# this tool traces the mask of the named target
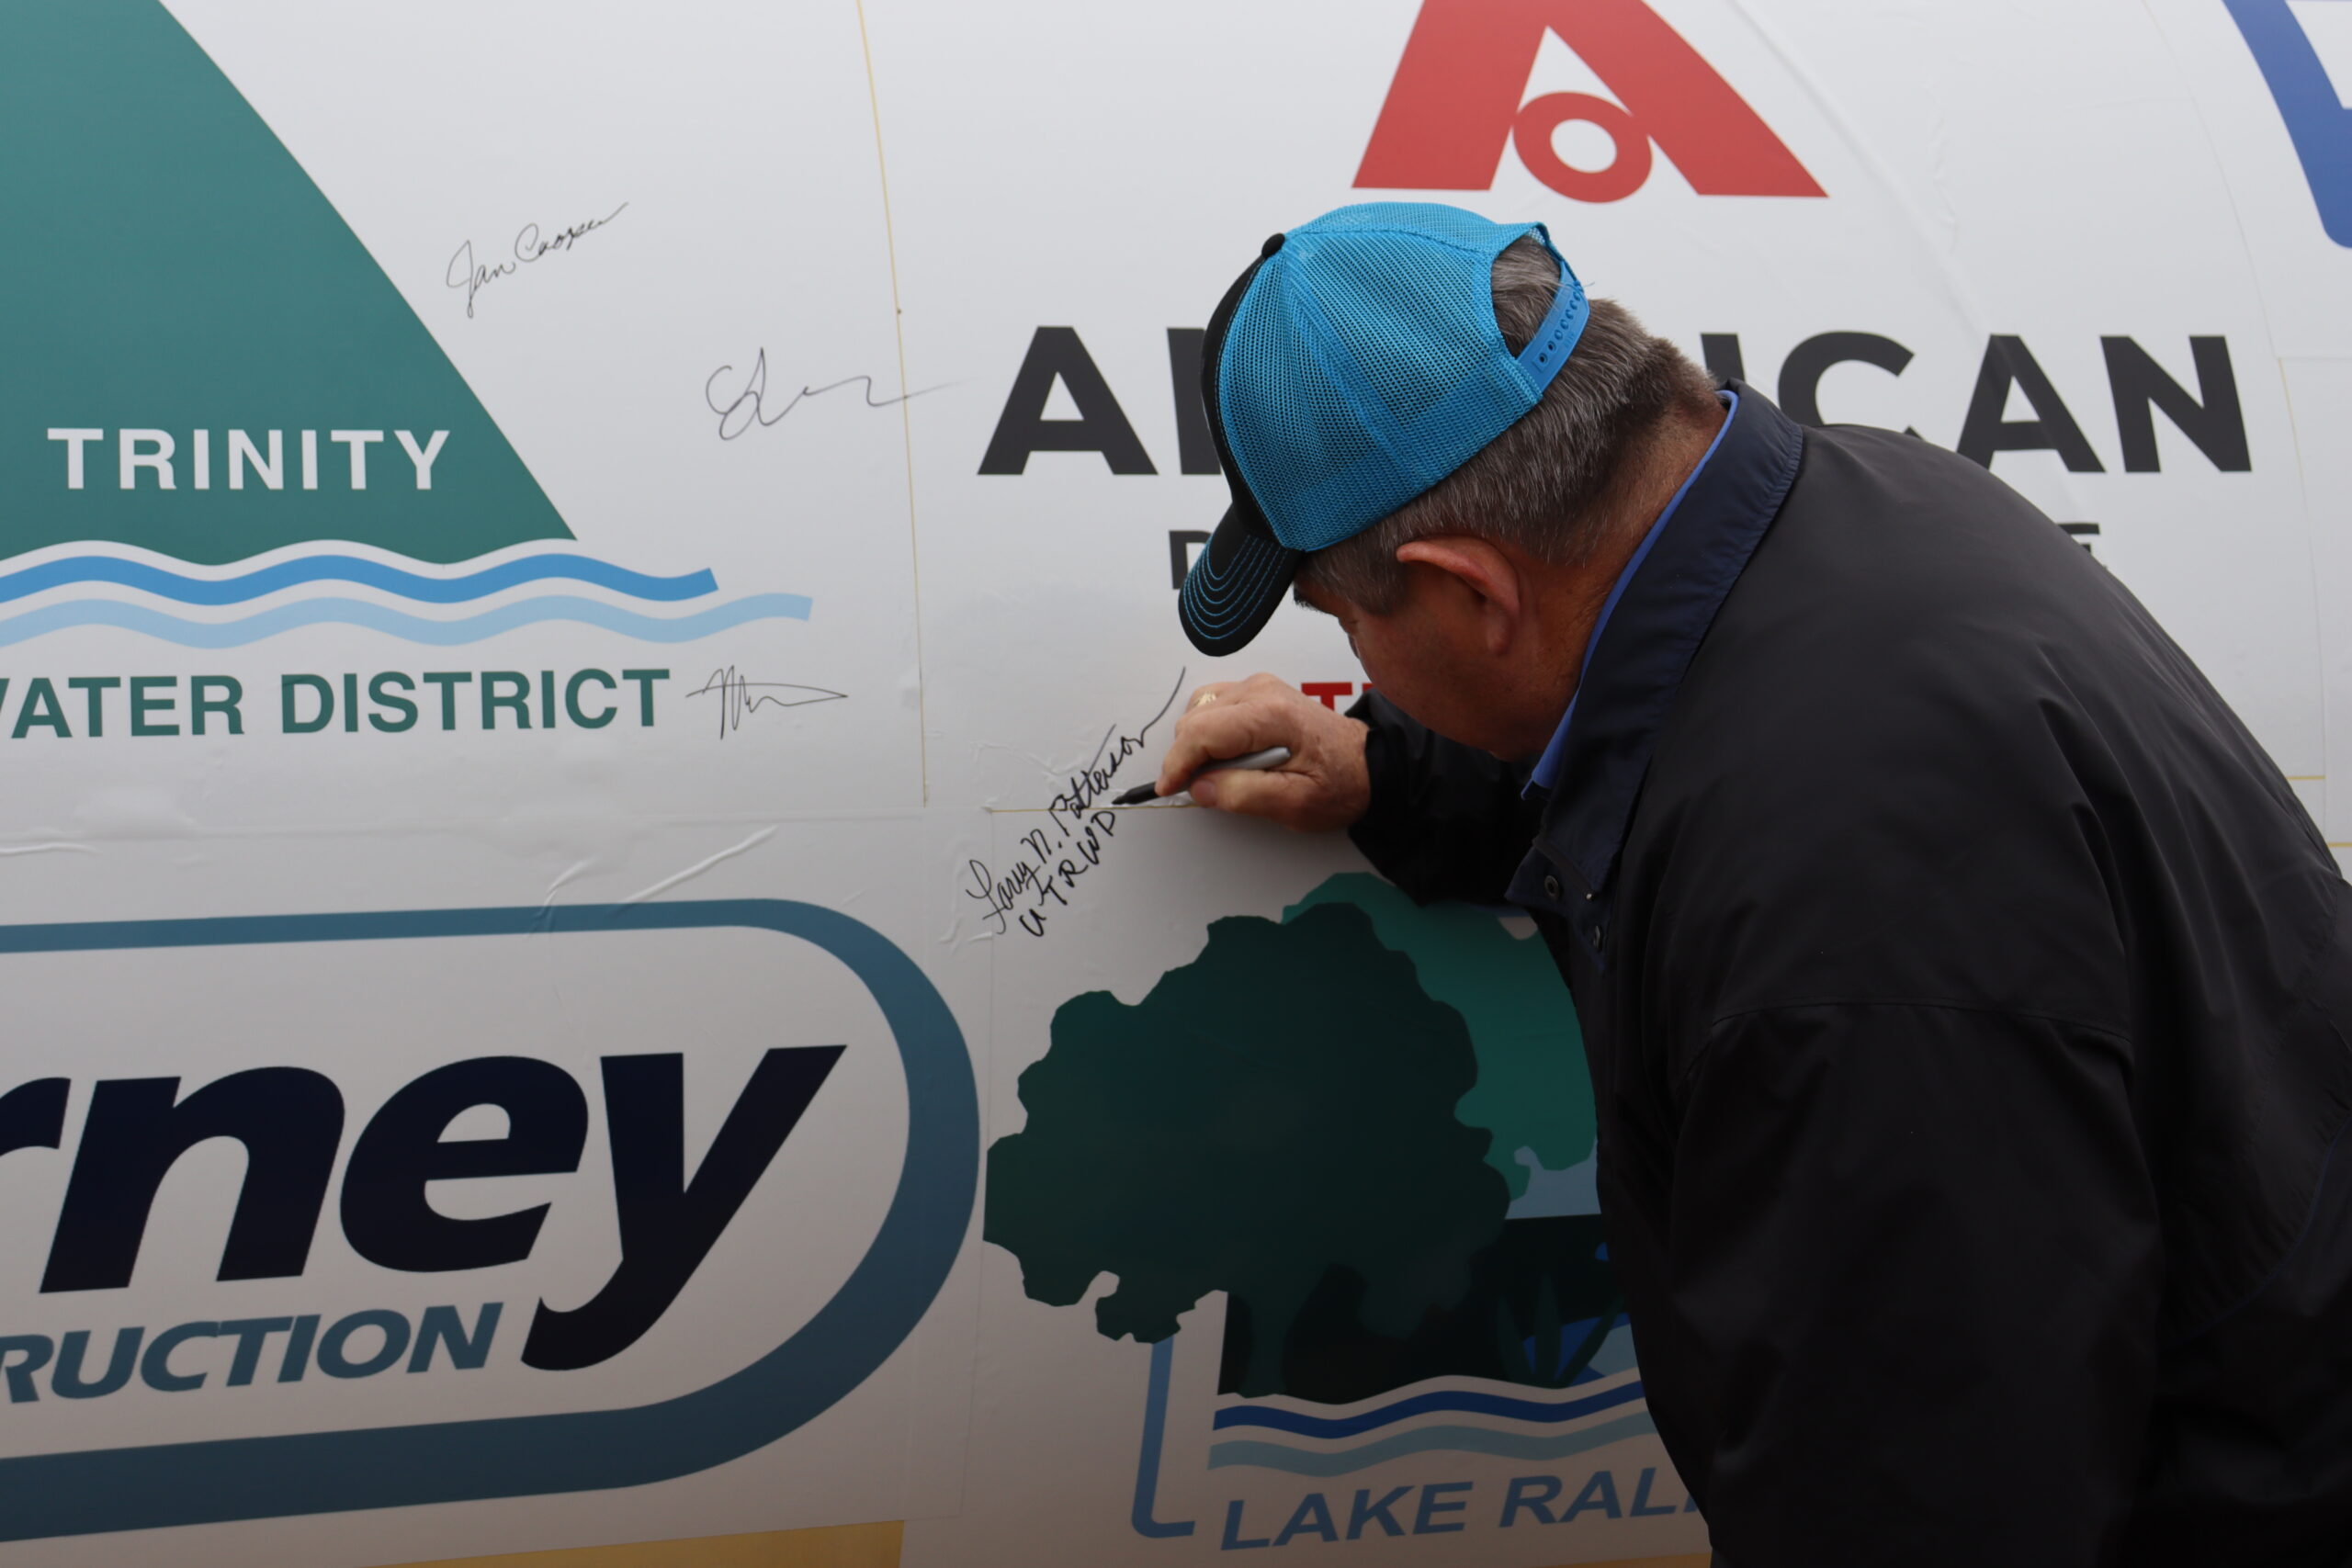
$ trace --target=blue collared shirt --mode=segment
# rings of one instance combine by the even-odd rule
[[[1577,692],[1582,691],[1584,671],[1589,671],[1594,651],[1629,583],[1648,556],[1657,537],[1715,454],[1736,416],[1739,400],[1737,391],[1727,389],[1719,394],[1726,400],[1726,415],[1706,451],[1659,513],[1617,578],[1589,635],[1580,669]],[[1566,751],[1569,732],[1577,708],[1574,693],[1549,743],[1533,769],[1524,793],[1554,788]]]

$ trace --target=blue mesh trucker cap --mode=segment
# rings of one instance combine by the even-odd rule
[[[1533,408],[1578,341],[1589,313],[1584,289],[1540,223],[1500,224],[1442,204],[1375,203],[1343,207],[1271,239],[1217,306],[1204,338],[1203,394],[1232,502],[1182,587],[1180,616],[1193,644],[1210,656],[1237,652],[1261,629],[1288,590],[1304,555],[1349,538],[1434,486]],[[1532,231],[1560,265],[1560,284],[1549,312],[1523,351],[1512,354],[1495,322],[1489,268],[1502,249]]]

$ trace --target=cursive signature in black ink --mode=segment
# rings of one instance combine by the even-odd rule
[[[876,398],[871,376],[854,375],[820,387],[804,386],[772,414],[766,409],[768,370],[763,347],[757,351],[752,369],[741,389],[723,404],[716,396],[712,389],[736,368],[731,364],[719,367],[706,381],[706,402],[718,417],[718,436],[723,440],[734,440],[751,429],[772,427],[788,415],[801,401],[856,383],[862,383],[865,406],[876,409],[889,407],[941,389],[935,386],[893,397]]]
[[[733,665],[714,671],[704,685],[684,694],[689,698],[708,694],[720,695],[718,732],[722,739],[741,726],[745,718],[765,706],[789,708],[846,699],[847,694],[810,685],[775,682],[754,682],[741,676]]]
[[[513,259],[478,263],[471,240],[462,243],[445,270],[445,285],[466,290],[466,314],[470,320],[474,315],[476,295],[489,283],[515,274],[522,266],[540,260],[551,254],[573,248],[580,238],[611,222],[629,205],[626,201],[605,217],[587,220],[548,235],[537,221],[527,223],[517,233],[511,247]]]
[[[1001,874],[978,860],[967,860],[966,897],[985,903],[984,916],[1003,935],[1016,923],[1031,937],[1046,934],[1048,906],[1070,908],[1068,896],[1081,877],[1098,866],[1119,825],[1116,813],[1102,806],[1122,765],[1143,750],[1149,732],[1170,710],[1185,680],[1182,671],[1159,711],[1130,735],[1113,724],[1085,766],[1071,774],[1046,807],[1046,824],[1027,832],[1015,843],[1014,859]]]

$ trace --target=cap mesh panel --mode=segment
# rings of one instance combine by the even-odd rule
[[[1351,536],[1442,479],[1532,408],[1540,393],[1504,344],[1494,320],[1490,279],[1495,254],[1535,225],[1498,225],[1456,209],[1431,204],[1376,203],[1339,209],[1289,232],[1283,247],[1264,262],[1233,317],[1218,367],[1219,410],[1233,455],[1276,536],[1292,549],[1317,549]]]

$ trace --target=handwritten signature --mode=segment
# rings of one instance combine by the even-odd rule
[[[789,708],[846,699],[846,694],[817,686],[778,682],[753,682],[741,675],[734,666],[714,671],[703,686],[684,694],[689,698],[710,694],[719,695],[718,733],[722,739],[741,727],[745,718],[765,706]]]
[[[723,440],[734,440],[753,428],[770,428],[786,417],[802,400],[862,382],[865,406],[876,409],[886,408],[942,389],[935,386],[893,397],[875,398],[873,378],[860,373],[820,387],[804,386],[773,413],[766,411],[768,368],[763,346],[758,350],[749,376],[741,390],[723,404],[712,389],[736,368],[732,364],[721,366],[706,379],[706,402],[718,417],[718,435]]]
[[[474,318],[476,296],[487,284],[517,273],[522,265],[539,261],[549,254],[573,248],[580,238],[611,222],[629,205],[626,201],[605,217],[587,220],[549,234],[536,221],[525,225],[515,236],[511,248],[513,259],[479,264],[470,238],[460,245],[445,270],[445,285],[466,290],[466,316]]]
[[[1023,835],[1015,845],[1015,859],[1001,874],[979,860],[967,861],[966,896],[986,905],[984,915],[998,934],[1006,934],[1014,923],[1034,938],[1046,934],[1048,907],[1071,908],[1068,895],[1084,874],[1098,867],[1117,829],[1117,814],[1101,805],[1124,764],[1142,750],[1151,729],[1166,716],[1185,682],[1182,671],[1159,710],[1132,734],[1121,733],[1116,723],[1110,727],[1087,764],[1070,774],[1046,808],[1047,823]]]

